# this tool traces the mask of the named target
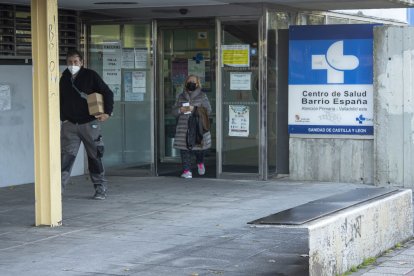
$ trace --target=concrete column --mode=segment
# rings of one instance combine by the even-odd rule
[[[414,163],[414,69],[414,27],[379,26],[374,28],[374,94],[374,119],[375,127],[374,131],[375,141],[374,151],[375,185],[382,186],[400,186],[413,189],[414,173],[413,169]]]
[[[57,0],[31,0],[32,51],[33,59],[33,103],[34,125],[34,144],[35,172],[36,226],[42,225],[53,226],[57,226],[61,225],[62,217],[60,161],[60,133],[59,98],[59,67],[58,44],[58,23]]]

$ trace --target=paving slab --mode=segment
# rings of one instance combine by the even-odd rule
[[[34,188],[32,184],[0,189],[0,276],[28,275],[81,276],[97,275],[184,276],[220,275],[231,276],[260,275],[307,275],[307,241],[305,233],[288,229],[257,228],[246,223],[250,221],[315,200],[357,188],[367,188],[363,184],[299,182],[280,180],[265,181],[229,180],[200,178],[185,180],[175,177],[109,177],[108,199],[101,201],[92,200],[93,188],[86,176],[72,177],[63,197],[63,226],[54,228],[44,227],[34,227]],[[412,258],[412,250],[403,255]]]

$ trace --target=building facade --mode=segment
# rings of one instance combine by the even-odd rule
[[[243,5],[213,6],[173,7],[134,9],[77,11],[60,9],[59,16],[60,71],[65,69],[64,54],[70,48],[80,48],[85,54],[86,66],[97,71],[115,93],[114,116],[102,126],[106,147],[104,161],[108,174],[133,176],[158,175],[180,176],[180,153],[173,147],[176,119],[170,114],[176,96],[182,89],[185,76],[195,74],[201,77],[203,87],[213,107],[211,119],[213,146],[207,154],[207,177],[220,178],[260,179],[265,180],[274,177],[288,177],[294,180],[304,180],[379,184],[384,181],[376,180],[376,134],[370,137],[293,137],[288,132],[288,86],[289,26],[299,25],[350,24],[380,23],[389,26],[405,26],[406,22],[335,12],[307,11],[291,8],[270,6],[265,4],[247,4]],[[34,182],[33,150],[32,87],[32,59],[30,49],[30,8],[23,5],[0,4],[1,21],[0,62],[1,107],[0,168],[0,187]],[[79,152],[73,174],[85,174],[84,153]]]

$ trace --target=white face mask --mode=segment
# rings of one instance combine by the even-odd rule
[[[73,65],[69,65],[71,66],[68,66],[68,70],[70,71],[72,75],[75,75],[80,70],[80,66]]]

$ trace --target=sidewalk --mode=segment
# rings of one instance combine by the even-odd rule
[[[55,228],[43,227],[34,227],[34,200],[33,185],[24,185],[0,189],[0,276],[77,275],[87,276],[92,275],[186,276],[217,275],[231,276],[270,275],[308,275],[307,262],[308,247],[305,240],[297,239],[302,234],[291,229],[259,228],[249,226],[247,222],[314,200],[367,185],[336,183],[314,183],[308,182],[232,180],[198,178],[189,180],[176,177],[109,177],[110,187],[107,200],[99,201],[90,199],[93,193],[92,184],[83,176],[73,177],[63,198],[63,226]],[[378,260],[382,262],[377,266],[358,271],[359,275],[403,275],[414,268],[413,241],[406,250],[398,250]],[[376,271],[391,262],[399,265],[390,270],[395,274]]]
[[[380,275],[384,276],[388,275],[392,276],[399,275],[414,276],[414,239],[411,240],[401,245],[400,247],[390,250],[382,256],[376,259],[375,264],[369,266],[363,269],[361,269],[357,272],[350,275],[354,276],[376,276]]]

